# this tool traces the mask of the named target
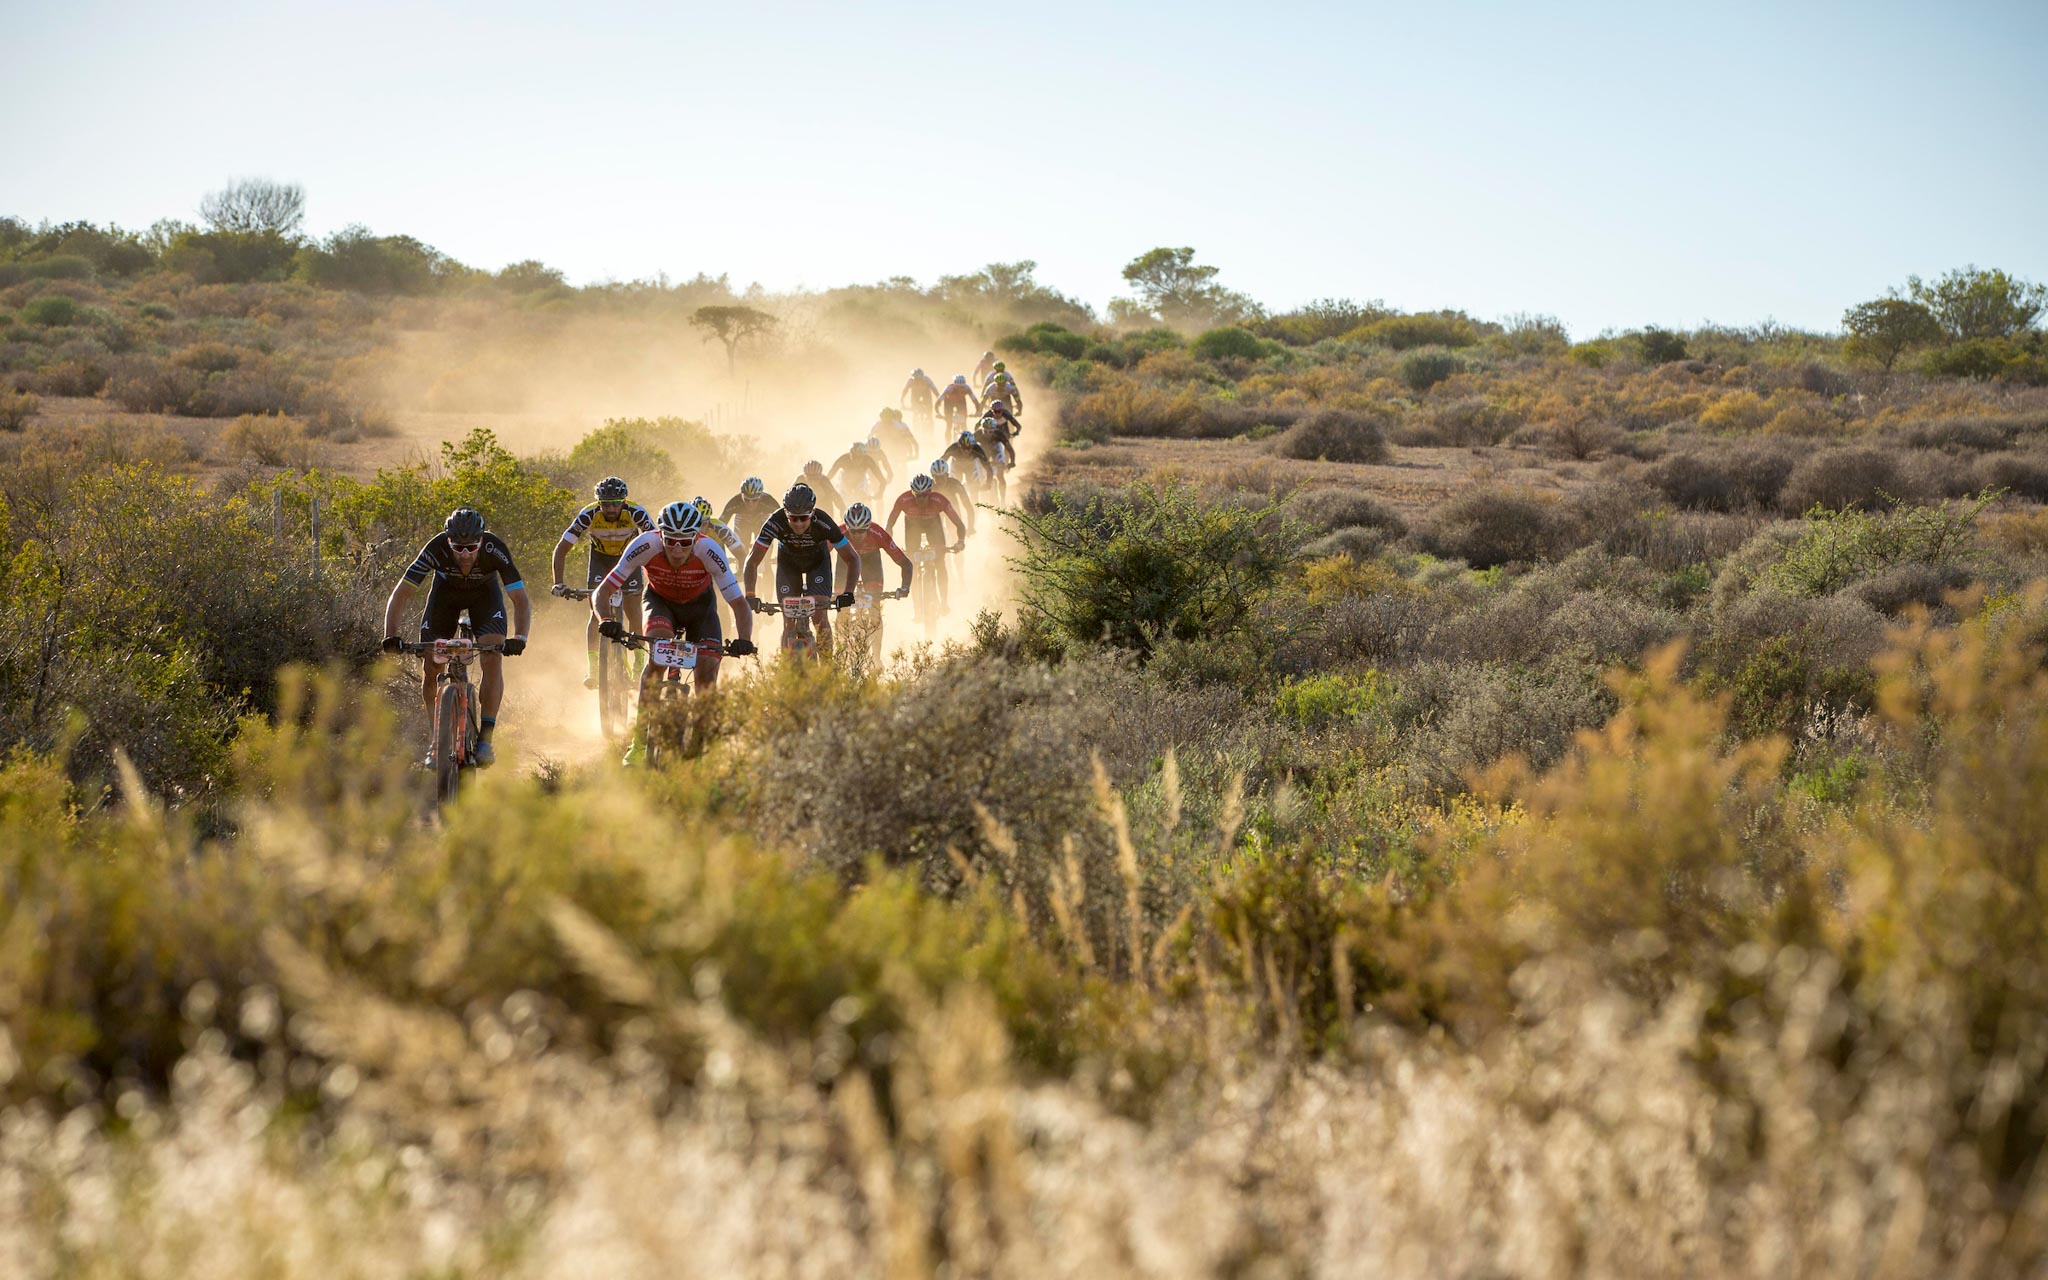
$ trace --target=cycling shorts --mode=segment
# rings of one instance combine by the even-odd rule
[[[788,556],[778,557],[776,576],[777,599],[798,595],[829,597],[835,594],[832,589],[832,561],[829,556],[810,561],[792,561]]]
[[[619,562],[623,555],[606,555],[593,546],[590,553],[587,586],[594,590]],[[644,578],[641,571],[636,570],[624,588],[627,593],[638,593],[644,591]]]
[[[704,591],[688,602],[678,603],[654,592],[645,596],[646,634],[657,636],[681,634],[684,639],[694,642],[716,644],[722,640],[722,632],[715,602],[718,597],[714,591]]]
[[[421,642],[453,638],[458,634],[459,616],[465,609],[469,612],[473,631],[478,637],[508,635],[506,608],[502,590],[496,582],[462,586],[450,585],[436,578],[426,601],[420,629]]]

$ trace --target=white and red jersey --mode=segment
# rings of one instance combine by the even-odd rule
[[[621,587],[637,570],[644,572],[648,590],[675,604],[688,603],[714,584],[728,602],[739,602],[745,596],[723,549],[714,538],[700,534],[681,564],[671,562],[659,531],[642,534],[630,543],[605,579],[601,590],[607,594]]]

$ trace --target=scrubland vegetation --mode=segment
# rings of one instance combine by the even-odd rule
[[[760,304],[779,319],[742,367],[813,318],[813,360],[855,359],[830,314],[983,333],[1032,384],[1035,484],[1005,521],[1015,540],[1016,606],[873,677],[771,668],[704,707],[699,752],[649,776],[578,758],[497,770],[435,822],[410,767],[413,704],[374,661],[375,613],[398,565],[454,501],[478,502],[531,560],[595,474],[668,485],[695,467],[741,468],[758,443],[675,418],[619,419],[561,448],[523,450],[478,430],[419,463],[359,477],[294,465],[259,405],[234,422],[254,463],[211,477],[134,425],[0,454],[0,728],[0,1273],[29,1275],[1320,1274],[2038,1274],[2048,1245],[2048,417],[2037,289],[1972,270],[1849,311],[1843,335],[1706,328],[1571,340],[1559,325],[1331,302],[1277,315],[1221,288],[1183,249],[1138,258],[1108,324],[1031,284],[884,285]],[[453,276],[398,303],[336,285],[301,244],[286,282],[204,285],[162,245],[121,284],[113,262],[10,284],[9,368],[27,397],[79,395],[40,383],[61,345],[19,336],[38,297],[108,310],[65,344],[179,324],[203,289],[247,307],[267,368],[408,348],[381,328],[408,306],[474,313],[545,348],[547,327]],[[281,559],[269,540],[274,509],[304,538],[310,498],[322,500],[321,554]],[[674,306],[549,283],[567,308]],[[114,311],[154,287],[171,317]]]

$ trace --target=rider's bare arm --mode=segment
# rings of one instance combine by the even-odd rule
[[[417,585],[402,577],[388,597],[382,633],[386,636],[399,635],[400,620],[406,616],[411,602],[418,590]]]
[[[757,541],[750,551],[743,569],[744,583],[743,597],[755,597],[759,567],[767,552],[769,544]]]
[[[512,620],[513,636],[523,639],[529,635],[531,616],[531,600],[523,582],[516,582],[507,587],[505,594],[512,607]]]
[[[552,557],[552,586],[563,587],[566,558],[573,544],[565,538],[556,544]]]

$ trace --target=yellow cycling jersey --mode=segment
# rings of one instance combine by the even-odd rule
[[[603,514],[598,503],[593,502],[581,509],[562,536],[562,541],[575,545],[586,536],[590,538],[594,552],[613,557],[620,555],[631,541],[641,533],[654,530],[655,525],[646,509],[637,502],[623,502],[617,518],[607,519]]]

